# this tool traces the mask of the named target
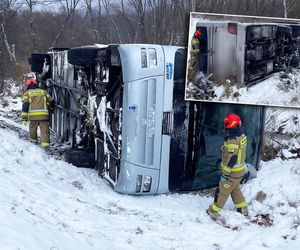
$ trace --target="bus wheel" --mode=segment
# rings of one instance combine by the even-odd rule
[[[90,168],[94,168],[95,166],[95,159],[94,154],[81,149],[76,149],[72,148],[65,151],[64,155],[65,161],[77,167]]]
[[[76,48],[73,48],[69,50],[68,51],[68,62],[73,65],[81,66],[85,66],[91,63],[96,63],[97,53],[99,50],[98,48],[94,47],[80,47]]]

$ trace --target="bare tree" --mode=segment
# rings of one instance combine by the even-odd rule
[[[91,20],[93,31],[95,38],[96,42],[98,40],[99,36],[99,32],[96,27],[95,19],[93,11],[93,2],[95,1],[91,0],[84,0],[85,2],[86,7],[87,11],[87,15],[89,14],[91,18]],[[101,8],[101,5],[100,6]]]
[[[9,54],[10,52],[11,60],[14,61],[15,57],[14,51],[11,48],[8,42],[7,36],[5,30],[5,26],[8,21],[8,15],[9,11],[14,3],[17,1],[13,0],[2,0],[0,3],[0,93],[2,93],[4,88],[5,65],[7,65],[4,60],[5,60],[5,52],[6,50]]]
[[[4,77],[3,64],[4,46],[4,37],[2,32],[0,32],[0,94],[3,93],[4,85]],[[4,10],[5,12],[4,6],[2,3],[0,6],[0,23],[2,23],[4,18]]]
[[[292,10],[293,10],[297,3],[297,0],[282,0],[283,9],[284,13],[284,18],[287,18]]]
[[[137,29],[136,31],[134,21],[133,14],[131,13],[129,13],[128,8],[127,10],[125,6],[127,2],[128,1],[121,0],[120,3],[120,7],[119,7],[117,15],[123,18],[125,22],[124,22],[126,26],[126,38],[124,37],[128,42],[133,42],[136,35]]]
[[[65,20],[60,29],[58,33],[51,46],[52,48],[55,47],[57,42],[61,36],[64,32],[67,24],[70,19],[74,14],[77,6],[79,4],[80,0],[58,0],[58,1],[63,9],[66,16]]]
[[[52,2],[49,0],[23,0],[25,5],[28,7],[29,13],[30,14],[29,19],[30,27],[32,42],[33,49],[36,53],[38,49],[38,41],[37,36],[35,31],[34,22],[34,8],[38,5],[46,4]]]
[[[113,14],[111,12],[111,5],[109,1],[110,0],[102,0],[103,6],[107,14],[107,16],[109,19],[115,30],[116,31],[119,42],[119,43],[123,43],[120,33],[119,27],[117,25],[113,18]],[[111,38],[111,33],[110,36]]]
[[[145,25],[145,21],[147,6],[147,0],[128,0],[128,1],[132,6],[135,11],[137,16],[136,29],[136,33],[133,43],[137,42],[138,37],[140,36],[140,42],[144,43],[148,43],[149,42],[147,37]],[[155,0],[152,2],[156,2]]]

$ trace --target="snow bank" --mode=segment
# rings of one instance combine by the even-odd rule
[[[273,74],[275,75],[250,87],[241,87],[231,86],[226,88],[225,89],[223,85],[214,87],[215,94],[218,95],[211,101],[217,101],[233,103],[256,104],[260,104],[276,106],[281,106],[300,107],[300,97],[299,99],[300,91],[300,69],[293,69],[293,71],[287,74],[282,72]],[[287,78],[281,78],[282,75]],[[230,95],[228,96],[228,92]]]
[[[231,228],[225,228],[211,221],[205,211],[214,198],[189,194],[177,194],[139,197],[117,194],[101,179],[97,175],[96,171],[89,169],[79,169],[62,161],[56,160],[47,155],[41,148],[21,139],[14,133],[0,128],[0,222],[1,249],[134,249],[252,249],[296,249],[300,242],[299,224],[300,178],[300,160],[291,160],[283,162],[278,159],[262,164],[262,168],[257,177],[243,186],[243,191],[250,203],[250,212],[253,219],[256,214],[269,213],[273,221],[273,226],[265,228],[252,223],[241,215],[233,211],[233,205],[231,201],[227,203],[223,214]],[[263,191],[266,195],[265,200],[260,202],[254,199],[259,191]]]
[[[278,133],[288,134],[295,135],[299,135],[300,133],[300,110],[298,109],[284,108],[280,108],[268,107],[266,110],[266,124],[265,129],[267,132]]]
[[[20,93],[21,91],[21,87],[17,86],[15,81],[11,80],[13,79],[9,79],[4,81],[4,93],[1,93],[0,96],[0,111],[5,111],[9,116],[9,112],[17,110],[21,110],[22,106]]]

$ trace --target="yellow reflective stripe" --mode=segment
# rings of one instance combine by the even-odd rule
[[[231,172],[232,169],[231,168],[227,166],[222,163],[221,164],[222,171],[223,170],[227,172]]]
[[[241,139],[240,143],[240,147],[238,151],[238,155],[237,164],[241,164],[242,160],[243,147],[244,149],[247,145],[247,138],[245,135],[245,137]]]
[[[21,116],[27,116],[28,114],[28,112],[21,112]]]
[[[33,93],[29,93],[29,97],[34,97],[41,96],[45,95],[41,92],[35,92]]]
[[[49,114],[48,111],[46,111],[40,112],[42,111],[37,112],[31,111],[30,113],[29,111],[29,116],[33,116],[44,115],[48,115]]]
[[[197,39],[193,38],[191,41],[192,44],[195,45],[199,45],[200,43],[199,39]]]
[[[43,147],[47,147],[51,144],[47,142],[42,142],[41,144]]]
[[[227,166],[222,163],[221,162],[221,166],[222,170],[229,172],[237,172],[242,171],[246,168],[245,167],[244,165],[239,167],[234,168],[236,167],[231,168]]]
[[[47,107],[47,100],[45,95],[44,97],[44,108],[46,111]]]
[[[224,143],[224,146],[229,149],[239,149],[239,145],[228,143]]]
[[[28,94],[29,92],[29,97],[36,96],[43,96],[44,95],[44,91],[42,90],[29,90]]]
[[[31,111],[29,112],[40,112],[47,111],[48,113],[48,109],[34,109]]]
[[[232,172],[236,172],[243,171],[245,168],[244,164],[243,166],[236,168],[232,168],[231,170]]]
[[[240,164],[242,159],[241,160],[242,156],[242,151],[241,147],[238,151],[237,164]]]
[[[30,141],[34,143],[38,141],[34,139],[30,139]]]
[[[195,53],[195,54],[199,52],[201,50],[197,49],[191,49],[190,52],[191,54]]]
[[[243,202],[235,204],[235,207],[238,208],[246,208],[247,206],[247,205],[246,201]]]
[[[247,144],[247,137],[243,137],[245,138],[241,139],[240,144],[242,148],[246,146]]]
[[[223,186],[228,189],[229,187],[230,189],[230,185],[226,183],[223,185]]]
[[[23,96],[23,101],[26,101],[30,98],[28,96]]]
[[[210,206],[213,211],[216,212],[218,212],[222,209],[220,208],[214,203],[213,202]]]

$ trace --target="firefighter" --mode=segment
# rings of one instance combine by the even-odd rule
[[[195,78],[196,75],[199,70],[198,55],[199,57],[200,47],[200,38],[202,34],[200,30],[196,30],[192,38],[191,43],[190,54],[190,58],[188,64],[188,81],[190,82],[194,82]]]
[[[207,212],[213,219],[217,219],[219,217],[218,213],[224,206],[230,194],[238,212],[242,213],[243,215],[248,216],[248,211],[247,204],[243,195],[240,189],[240,184],[241,180],[245,173],[246,169],[245,165],[245,161],[247,142],[247,138],[243,131],[241,127],[241,120],[239,116],[233,113],[231,113],[225,117],[224,121],[225,133],[225,141],[221,149],[222,154],[221,159],[221,173],[222,173],[218,188],[216,190],[215,194],[214,201],[207,210]]]
[[[25,84],[26,86],[26,91],[23,96],[23,101],[21,117],[22,119],[22,125],[27,126],[27,121],[29,121],[29,130],[30,138],[31,142],[37,143],[38,139],[37,136],[37,130],[39,126],[41,133],[41,144],[43,148],[48,149],[50,142],[49,119],[49,109],[51,113],[55,108],[55,104],[51,97],[46,90],[40,89],[37,82],[35,74],[32,72],[28,74],[27,79]]]

